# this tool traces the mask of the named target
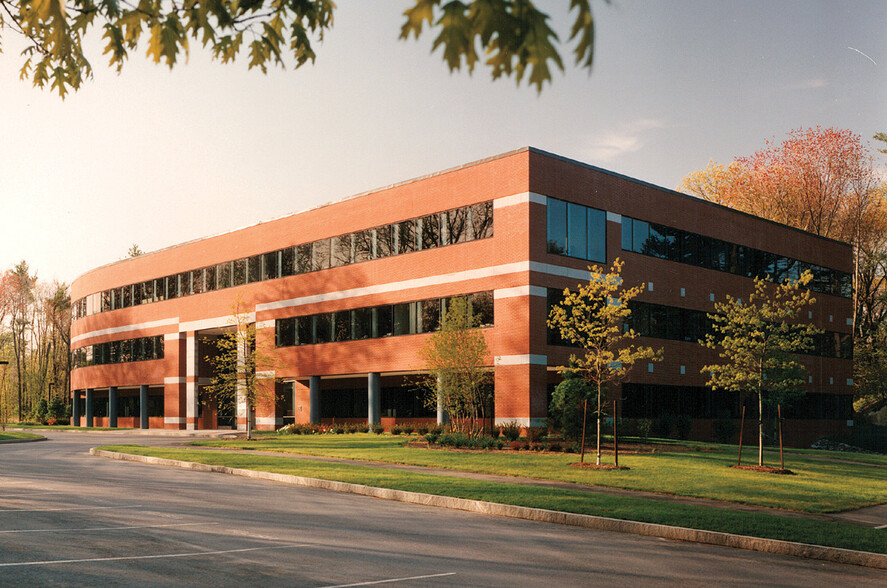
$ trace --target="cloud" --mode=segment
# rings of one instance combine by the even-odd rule
[[[656,130],[666,126],[662,121],[655,119],[639,119],[620,128],[599,134],[593,138],[591,144],[585,151],[585,155],[590,162],[611,162],[623,155],[638,151],[646,145],[646,136],[649,131]]]

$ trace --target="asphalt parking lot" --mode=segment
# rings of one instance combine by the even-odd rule
[[[112,442],[172,443],[180,440],[52,433],[48,442],[0,446],[0,586],[78,585],[83,586],[370,586],[515,586],[736,585],[883,585],[884,571],[777,556],[444,510],[214,474],[107,460],[86,455],[89,447]]]

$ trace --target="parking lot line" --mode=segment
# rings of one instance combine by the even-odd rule
[[[380,584],[402,582],[450,576],[456,575],[454,573],[441,573],[437,574],[425,575],[417,576],[385,579],[381,580],[371,581],[356,583],[335,585],[324,587],[325,588],[348,588],[352,587],[376,585]]]
[[[137,504],[139,505],[100,506],[88,507],[49,508],[47,509],[20,509],[0,510],[0,514],[10,513],[31,512],[43,512],[66,511],[93,510],[124,509],[139,508],[145,505]]]
[[[0,568],[5,567],[38,566],[62,564],[83,563],[94,563],[120,561],[194,557],[219,555],[248,552],[287,549],[312,546],[309,544],[293,544],[280,546],[245,548],[227,550],[194,552],[152,555],[130,556],[60,560],[53,560],[22,562],[0,563]]]
[[[58,529],[33,529],[11,530],[0,530],[0,534],[19,533],[33,533],[50,532],[55,533],[74,532],[78,533],[96,531],[126,530],[137,529],[196,526],[218,525],[218,522],[208,522],[206,523],[184,523],[172,524],[150,525],[110,527],[86,528]]]

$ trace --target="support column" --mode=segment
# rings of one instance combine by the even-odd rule
[[[139,393],[140,403],[139,402],[140,410],[140,429],[149,429],[148,410],[148,385],[140,385]]]
[[[198,345],[196,332],[190,331],[186,333],[185,348],[185,373],[186,379],[185,388],[185,421],[187,430],[197,430],[198,402],[197,386],[198,356],[197,349]]]
[[[319,424],[321,419],[321,402],[320,398],[321,384],[321,380],[320,376],[310,376],[309,381],[309,422],[312,424]]]
[[[80,390],[72,390],[72,410],[71,425],[80,427],[80,413],[79,408]]]
[[[86,419],[85,427],[93,427],[93,395],[94,389],[87,387],[85,397],[85,421]]]
[[[368,373],[368,425],[378,425],[381,421],[381,377],[379,372]]]
[[[437,425],[446,425],[449,421],[448,413],[446,411],[443,404],[443,396],[441,379],[439,377],[437,380]]]
[[[108,414],[109,420],[109,427],[114,428],[118,427],[117,418],[117,386],[111,386],[108,393],[109,395]]]
[[[247,359],[240,334],[236,337],[237,347],[237,357],[236,362],[237,378],[235,395],[236,417],[236,428],[243,431],[252,430],[252,416],[247,396],[245,377],[245,367]]]

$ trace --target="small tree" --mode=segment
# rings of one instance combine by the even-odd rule
[[[788,280],[775,286],[768,280],[756,278],[753,292],[745,303],[728,295],[725,302],[715,304],[716,313],[708,315],[712,322],[713,333],[708,334],[699,344],[718,351],[723,363],[703,366],[702,373],[709,374],[709,385],[716,389],[755,394],[758,400],[758,420],[759,438],[758,465],[763,467],[763,404],[785,404],[804,394],[805,368],[798,359],[797,353],[811,350],[814,344],[813,337],[821,331],[810,324],[796,322],[802,309],[815,303],[810,291],[804,288],[812,279],[812,274],[806,270],[797,281]]]
[[[211,383],[203,388],[205,399],[215,402],[218,411],[234,409],[235,414],[246,414],[247,439],[251,439],[252,423],[252,415],[258,402],[262,400],[273,400],[275,396],[274,379],[259,378],[259,367],[266,369],[273,367],[273,363],[270,357],[256,347],[256,333],[255,324],[251,321],[248,313],[242,311],[241,298],[239,294],[232,306],[233,329],[214,340],[217,353],[206,357],[214,372]]]
[[[489,352],[484,336],[478,328],[479,318],[474,314],[470,300],[464,297],[456,297],[446,301],[446,306],[439,330],[431,335],[419,351],[430,373],[422,381],[427,391],[427,403],[431,406],[440,402],[455,427],[462,430],[470,436],[480,435],[492,398],[492,375],[488,365]]]
[[[622,381],[628,375],[635,361],[646,359],[657,361],[661,359],[662,351],[648,347],[634,346],[629,342],[638,335],[631,329],[623,329],[623,323],[632,314],[628,303],[642,291],[643,285],[624,289],[621,273],[624,264],[617,257],[608,272],[596,265],[589,267],[590,277],[588,284],[579,285],[575,292],[565,288],[563,301],[551,309],[548,319],[548,326],[558,331],[564,340],[582,349],[581,355],[570,354],[570,367],[561,366],[556,369],[562,374],[574,370],[583,377],[597,395],[597,408],[595,412],[597,419],[597,466],[601,463],[601,438],[602,398],[606,385]],[[587,398],[582,409],[583,423],[588,418]],[[584,461],[585,435],[582,436],[580,461]]]
[[[584,422],[585,414],[583,409],[586,405],[588,399],[593,395],[594,391],[588,384],[581,374],[571,368],[563,373],[564,379],[556,387],[552,395],[552,399],[549,406],[549,418],[552,424],[560,429],[565,439],[581,440],[584,435]]]

